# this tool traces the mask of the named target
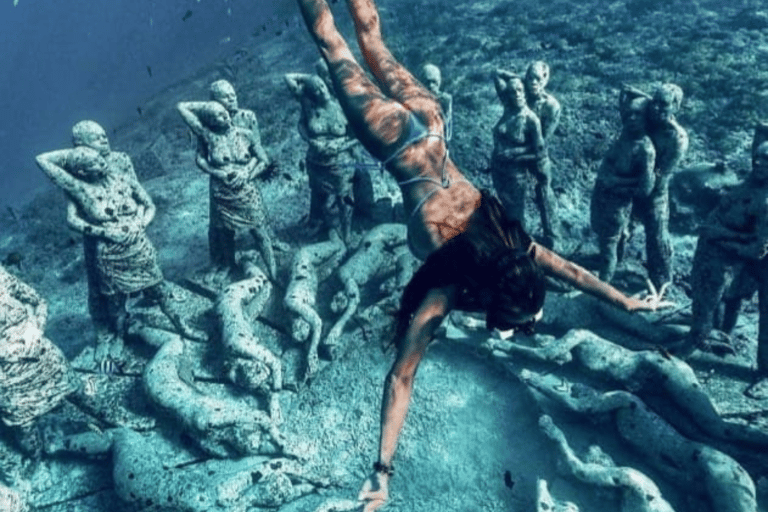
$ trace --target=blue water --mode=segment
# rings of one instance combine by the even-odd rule
[[[270,30],[262,31],[262,25],[277,26],[285,19],[296,15],[294,2],[289,0],[19,0],[15,8],[12,0],[0,0],[0,116],[0,208],[22,205],[40,186],[47,186],[45,176],[35,167],[34,158],[37,153],[68,146],[72,124],[83,119],[95,119],[109,131],[139,115],[136,109],[147,98],[206,64],[248,42],[254,32],[268,38]]]

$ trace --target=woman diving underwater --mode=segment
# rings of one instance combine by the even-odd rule
[[[383,43],[377,10],[373,0],[347,0],[362,54],[377,83],[367,76],[336,27],[327,0],[298,0],[304,20],[329,68],[337,97],[358,139],[371,154],[382,162],[399,184],[408,218],[408,241],[414,254],[425,261],[404,291],[397,322],[395,341],[398,353],[384,385],[379,456],[359,495],[368,512],[378,509],[388,498],[388,482],[393,473],[392,460],[410,401],[416,369],[443,318],[453,309],[485,312],[488,329],[528,329],[540,317],[545,294],[545,275],[555,276],[578,289],[628,311],[654,310],[667,304],[655,292],[643,300],[629,297],[575,264],[531,240],[518,221],[508,219],[498,199],[474,187],[451,160],[444,137],[444,119],[438,100],[397,61]]]

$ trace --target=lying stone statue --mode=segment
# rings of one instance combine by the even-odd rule
[[[654,482],[644,474],[634,468],[616,466],[612,459],[596,445],[590,446],[589,451],[584,460],[580,459],[569,445],[564,434],[554,423],[551,417],[542,414],[539,421],[539,426],[543,433],[554,442],[558,450],[559,456],[570,474],[579,480],[587,484],[605,488],[614,488],[620,492],[620,512],[674,512],[673,508],[662,496],[660,491]]]
[[[345,246],[337,232],[331,229],[329,241],[309,245],[301,248],[295,253],[291,268],[291,274],[284,301],[285,306],[296,315],[291,324],[291,334],[296,341],[303,342],[310,338],[310,342],[307,351],[307,357],[305,379],[310,378],[317,370],[319,365],[317,351],[322,333],[323,322],[317,311],[316,304],[318,287],[319,283],[327,278],[337,267],[346,250]]]
[[[204,451],[218,457],[263,453],[274,450],[268,445],[272,444],[281,452],[284,447],[284,439],[278,428],[281,419],[254,408],[248,402],[236,400],[229,396],[214,396],[202,393],[196,388],[193,375],[185,358],[185,341],[177,336],[171,336],[145,368],[143,378],[145,391],[154,404],[180,422],[182,429],[188,432]],[[269,440],[264,439],[263,433],[269,434]]]
[[[222,341],[225,351],[225,370],[229,379],[234,383],[251,391],[259,391],[269,395],[274,391],[280,391],[283,386],[283,369],[281,360],[258,340],[251,327],[252,321],[263,309],[271,293],[272,286],[264,272],[252,263],[246,262],[244,266],[247,278],[228,285],[219,296],[216,307],[220,321]]]
[[[389,223],[376,226],[364,236],[358,249],[338,270],[338,275],[344,287],[344,291],[337,293],[331,306],[334,312],[343,312],[329,332],[325,342],[332,351],[337,346],[344,328],[357,310],[361,300],[361,288],[372,280],[396,273],[394,282],[385,282],[382,291],[389,296],[401,292],[411,277],[410,255],[407,248],[406,237],[406,228],[405,224]]]
[[[744,512],[757,510],[755,485],[749,475],[740,464],[724,453],[704,444],[692,441],[681,434],[654,412],[637,396],[627,391],[612,391],[603,393],[587,385],[569,382],[560,376],[540,374],[524,368],[519,375],[523,382],[567,410],[587,416],[592,421],[609,423],[615,427],[622,440],[668,480],[692,496],[701,500],[697,510],[705,510],[708,504],[713,512]]]

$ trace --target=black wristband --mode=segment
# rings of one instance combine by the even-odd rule
[[[380,461],[378,461],[373,464],[373,468],[375,472],[385,474],[391,477],[394,473],[394,468],[390,465],[385,464]]]

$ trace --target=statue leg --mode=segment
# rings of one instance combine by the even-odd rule
[[[618,249],[619,243],[630,221],[632,209],[631,199],[614,195],[597,185],[593,192],[590,208],[590,214],[591,226],[598,238],[600,264],[598,273],[601,280],[609,282],[613,279],[618,262]]]
[[[535,174],[536,182],[535,192],[537,205],[540,213],[544,239],[544,245],[550,248],[554,248],[555,243],[560,239],[560,224],[557,215],[556,201],[551,186],[551,168],[549,159],[548,158],[538,166]]]
[[[496,163],[492,165],[492,180],[494,188],[505,210],[507,217],[511,220],[518,220],[525,230],[525,214],[526,194],[528,181],[526,172],[520,172],[512,166]]]
[[[686,343],[681,351],[682,355],[690,354],[694,349],[707,345],[707,339],[714,326],[714,319],[716,310],[722,298],[729,280],[733,273],[733,266],[728,255],[711,243],[700,238],[694,256],[691,273],[692,299],[692,324]]]
[[[672,249],[668,226],[669,222],[669,195],[667,186],[660,186],[653,190],[650,197],[644,201],[640,209],[645,229],[647,266],[649,277],[654,286],[658,289],[664,284],[672,280],[671,262],[672,258]]]
[[[272,239],[272,235],[269,228],[265,225],[262,225],[251,229],[251,233],[256,243],[257,248],[263,259],[267,267],[268,273],[271,279],[276,279],[277,271],[276,260],[273,247]]]

